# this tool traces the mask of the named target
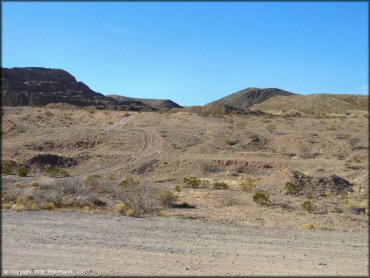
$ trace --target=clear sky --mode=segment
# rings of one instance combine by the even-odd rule
[[[134,97],[171,99],[183,105],[201,105],[248,87],[275,87],[302,94],[317,93],[345,93],[368,94],[368,63],[369,59],[368,44],[368,2],[174,2],[75,2],[30,2],[3,2],[2,19],[2,67],[36,66],[65,69],[92,89],[104,94],[118,94]]]

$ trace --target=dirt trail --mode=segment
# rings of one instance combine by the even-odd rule
[[[20,271],[43,270],[57,270],[68,271],[68,275],[224,275],[368,275],[368,237],[366,232],[348,233],[350,232],[315,230],[311,231],[290,229],[264,228],[226,224],[196,220],[186,220],[154,217],[136,218],[66,212],[18,212],[2,210],[3,231],[2,264],[3,271]]]
[[[104,168],[84,173],[74,177],[83,177],[89,174],[101,175],[120,170],[129,168],[136,165],[144,160],[149,157],[160,152],[160,148],[163,144],[163,140],[161,136],[158,131],[153,128],[149,127],[143,127],[139,128],[135,128],[135,131],[139,131],[144,133],[144,144],[142,150],[143,151],[136,156],[131,157],[126,161],[122,161],[113,165],[110,167],[104,167]],[[136,115],[124,115],[122,119],[110,127],[110,129],[122,129],[130,120],[134,120]]]

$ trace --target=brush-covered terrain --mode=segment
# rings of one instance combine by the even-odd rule
[[[158,215],[164,217],[199,219],[263,226],[337,230],[364,230],[368,228],[368,113],[364,109],[332,116],[314,116],[310,115],[294,116],[265,113],[255,114],[201,113],[179,110],[164,112],[143,112],[104,110],[88,110],[68,105],[50,105],[42,107],[2,107],[2,207],[17,210],[73,210],[134,216]]]

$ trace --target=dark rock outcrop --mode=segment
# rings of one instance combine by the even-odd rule
[[[291,182],[298,186],[298,195],[305,195],[310,194],[317,195],[321,195],[329,192],[335,194],[339,194],[345,191],[352,191],[354,186],[350,182],[345,179],[334,174],[330,176],[326,177],[314,177],[306,175],[298,171],[293,171],[292,179]]]
[[[2,68],[1,73],[1,82],[2,80],[1,94],[2,106],[44,106],[53,103],[64,103],[80,107],[91,106],[102,109],[107,108],[111,109],[137,111],[153,111],[154,109],[138,101],[126,101],[120,102],[112,98],[103,95],[92,90],[85,84],[76,80],[76,78],[64,70],[58,69],[52,69],[36,67],[28,67],[24,68]]]

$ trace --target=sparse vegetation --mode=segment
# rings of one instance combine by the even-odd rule
[[[315,210],[315,206],[309,201],[306,201],[301,204],[301,208],[305,210],[310,213],[311,213]]]
[[[258,204],[265,205],[269,203],[270,203],[270,199],[269,194],[268,194],[264,192],[259,192],[255,193],[253,197],[253,201]]]
[[[247,179],[240,182],[239,184],[241,187],[243,191],[250,192],[250,191],[261,183],[261,179],[257,178],[258,179]]]
[[[26,177],[28,173],[28,170],[27,169],[22,167],[23,168],[19,168],[17,171],[17,175],[21,177]]]
[[[195,177],[190,177],[188,178],[184,178],[184,180],[183,180],[185,184],[193,188],[198,188],[200,186],[201,182],[201,180]]]
[[[117,213],[123,215],[121,214],[125,214],[128,209],[128,207],[123,203],[119,203],[115,205],[113,209],[113,211]]]
[[[218,190],[224,190],[229,188],[230,187],[226,184],[228,183],[222,182],[215,182],[213,185],[213,189]]]
[[[161,204],[168,207],[169,206],[174,202],[177,200],[177,196],[176,196],[170,191],[163,191],[165,192],[161,192],[160,196],[160,200]]]
[[[145,213],[149,213],[157,209],[159,204],[158,196],[158,192],[154,189],[153,185],[146,181],[139,183],[133,182],[129,182],[124,186],[119,186],[116,192],[116,196],[125,204],[132,210],[136,211],[139,216]]]
[[[285,185],[286,189],[286,194],[291,195],[298,195],[300,190],[300,187],[296,184],[289,182],[288,181]]]
[[[15,173],[15,169],[17,165],[16,164],[14,161],[8,160],[3,160],[2,163],[2,171],[1,169],[2,174],[11,175]]]
[[[135,217],[139,216],[139,214],[137,210],[135,209],[129,209],[128,211],[127,209],[126,215],[129,217]]]
[[[180,185],[176,185],[175,188],[176,193],[177,192],[181,192],[181,186]]]
[[[232,146],[237,144],[239,142],[236,140],[229,139],[225,140],[224,144],[227,146]]]

